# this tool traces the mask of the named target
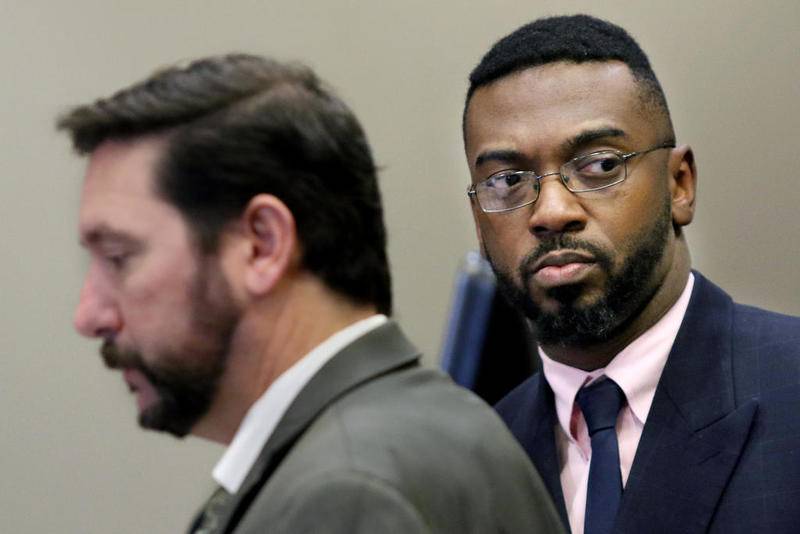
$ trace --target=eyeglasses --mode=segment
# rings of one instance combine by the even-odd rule
[[[657,150],[676,147],[674,143],[668,142],[645,150],[627,153],[614,150],[605,150],[591,153],[573,158],[562,165],[559,171],[538,175],[533,171],[504,171],[497,173],[482,181],[469,187],[467,191],[468,197],[476,199],[481,210],[486,213],[493,213],[511,211],[535,203],[539,196],[542,178],[557,174],[566,188],[573,193],[580,193],[601,190],[623,182],[628,177],[627,160]]]

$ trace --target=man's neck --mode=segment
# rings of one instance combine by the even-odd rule
[[[314,276],[302,275],[263,302],[244,313],[236,334],[225,372],[220,382],[217,395],[209,412],[193,429],[192,434],[225,444],[229,443],[250,407],[277,378],[317,346],[337,332],[354,323],[377,313],[374,306],[357,304],[333,292]]]

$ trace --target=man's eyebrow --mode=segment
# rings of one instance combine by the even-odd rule
[[[572,153],[593,142],[601,139],[619,137],[628,137],[625,131],[615,127],[602,127],[584,131],[565,141],[562,145],[563,152]],[[475,166],[478,167],[488,162],[513,163],[517,162],[524,158],[522,153],[513,149],[499,149],[484,151],[475,158]]]
[[[96,246],[108,242],[114,242],[122,244],[128,244],[133,245],[138,241],[128,234],[117,230],[104,224],[101,224],[90,229],[80,236],[80,244],[85,247]]]
[[[475,166],[479,167],[488,161],[504,163],[511,163],[519,161],[522,157],[522,155],[519,151],[511,149],[501,150],[491,150],[483,152],[476,157]]]
[[[566,153],[572,153],[593,142],[601,139],[619,137],[627,137],[626,131],[613,127],[603,127],[584,131],[569,139],[563,143],[562,147]]]

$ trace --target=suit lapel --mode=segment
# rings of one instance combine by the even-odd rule
[[[695,272],[695,284],[689,306],[658,385],[625,489],[617,522],[617,532],[667,532],[698,533],[706,531],[720,498],[748,438],[758,405],[755,399],[735,407],[732,377],[732,335],[733,303],[727,295]]]
[[[529,379],[524,390],[517,395],[513,402],[520,404],[514,407],[514,417],[507,421],[509,428],[528,454],[544,482],[555,504],[563,523],[567,529],[569,524],[560,480],[559,461],[555,440],[554,429],[556,424],[553,394],[541,371]]]
[[[421,354],[403,335],[396,323],[390,321],[358,339],[343,349],[317,372],[292,403],[266,444],[238,492],[233,497],[228,508],[221,518],[222,532],[231,532],[239,521],[260,489],[267,481],[296,441],[321,413],[341,396],[376,377],[417,363]]]

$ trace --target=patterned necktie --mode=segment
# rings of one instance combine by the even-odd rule
[[[584,534],[608,534],[612,532],[622,493],[622,483],[620,469],[618,444],[615,427],[619,412],[625,401],[624,393],[614,381],[606,378],[580,390],[575,399],[580,407],[586,421],[590,436],[592,453],[589,473],[584,530]]]
[[[196,527],[192,530],[192,534],[216,534],[220,532],[221,525],[220,524],[222,514],[225,510],[231,496],[221,485],[212,495],[207,502],[203,510],[202,516],[198,522]]]

